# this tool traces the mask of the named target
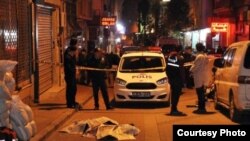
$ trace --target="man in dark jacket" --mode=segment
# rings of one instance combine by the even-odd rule
[[[86,67],[87,65],[87,53],[85,49],[81,49],[79,52],[78,57],[78,63],[76,63],[80,66]],[[87,77],[88,75],[86,70],[80,70],[80,76],[79,80],[78,80],[80,84],[82,84],[87,85],[88,83],[88,77]]]
[[[90,74],[92,84],[94,100],[95,108],[93,109],[98,110],[99,108],[99,101],[98,94],[100,88],[102,95],[107,111],[108,110],[113,109],[110,105],[109,99],[106,82],[105,80],[106,78],[106,72],[104,71],[96,70],[92,70],[89,72]],[[88,66],[92,68],[103,69],[107,67],[107,62],[103,54],[102,55],[102,51],[100,48],[96,48],[94,51],[94,55],[89,58],[88,62]]]
[[[194,85],[193,78],[190,74],[189,70],[191,66],[191,63],[195,60],[195,56],[193,54],[192,47],[186,47],[183,53],[183,59],[184,57],[183,63],[190,63],[190,65],[186,65],[184,68],[185,74],[185,80],[184,84],[185,83],[187,88],[192,88]]]
[[[64,69],[66,85],[66,100],[67,108],[74,108],[78,105],[77,104],[75,100],[76,93],[77,89],[76,78],[76,54],[77,46],[76,48],[77,40],[73,38],[70,40],[70,44],[69,47],[65,50],[64,55]]]
[[[177,49],[175,45],[173,45],[169,47],[169,51],[170,51],[169,55],[167,58],[167,66],[166,71],[169,81],[171,88],[171,108],[170,115],[183,115],[185,114],[179,111],[178,111],[177,107],[180,95],[181,95],[182,85],[181,67],[181,59],[178,55]]]

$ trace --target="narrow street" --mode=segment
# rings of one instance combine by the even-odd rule
[[[250,129],[250,18],[250,0],[99,0],[2,0],[0,6],[0,127],[4,127],[0,131],[7,129],[14,132],[3,133],[13,139],[35,141],[81,141],[88,141],[97,139],[58,132],[64,127],[76,121],[99,118],[104,116],[114,120],[121,124],[132,124],[139,128],[140,132],[136,137],[136,141],[173,141],[177,132],[173,125],[215,125],[216,129],[221,129],[216,125],[246,125]],[[192,112],[196,109],[197,97],[195,89],[184,89],[178,104],[178,110],[185,113],[185,116],[176,116],[170,115],[170,108],[167,104],[146,102],[142,103],[121,103],[117,104],[114,100],[114,88],[118,99],[122,100],[142,98],[148,100],[167,101],[170,89],[167,82],[177,83],[176,88],[181,86],[182,80],[184,84],[189,84],[194,80],[198,92],[202,92],[203,86],[214,84],[216,92],[216,102],[227,107],[231,112],[222,108],[218,110],[214,108],[214,102],[211,98],[207,101],[205,114],[199,114]],[[78,110],[75,101],[75,76],[79,83],[89,78],[96,80],[93,84],[104,86],[101,79],[109,78],[110,82],[116,80],[118,87],[108,89],[110,102],[114,108],[107,106],[107,111],[101,93],[99,97],[100,109],[94,111],[94,99],[92,93],[92,87],[78,84],[76,100],[83,108]],[[231,122],[238,119],[242,113],[249,113],[241,118],[240,122]],[[13,122],[17,112],[20,117],[16,118],[21,124]],[[205,111],[202,103],[198,112]],[[8,139],[0,134],[0,141]],[[101,73],[97,71],[105,71],[107,76]],[[206,141],[196,137],[194,140]],[[108,105],[106,93],[105,95],[106,105]],[[202,84],[197,85],[198,79],[204,80],[199,80]],[[241,137],[233,140],[243,140]],[[14,108],[14,104],[21,106]],[[218,140],[228,140],[224,138]],[[249,138],[250,130],[247,137]]]
[[[105,116],[114,120],[121,124],[132,123],[142,131],[136,136],[136,140],[141,141],[172,141],[172,125],[177,124],[189,124],[193,125],[197,124],[208,125],[214,124],[213,125],[229,124],[231,125],[238,124],[231,121],[228,117],[227,112],[223,113],[216,110],[215,111],[213,103],[210,99],[207,103],[207,109],[208,113],[203,115],[194,114],[193,111],[195,110],[196,96],[194,89],[183,89],[183,93],[179,102],[179,110],[186,113],[188,116],[172,116],[168,115],[170,108],[165,106],[161,104],[149,103],[131,103],[116,105],[114,105],[115,109],[106,112],[101,95],[100,96],[100,110],[91,110],[94,108],[93,99],[91,95],[92,90],[91,87],[80,85],[78,85],[78,90],[77,99],[85,97],[91,97],[83,103],[83,110],[79,111],[76,113],[64,123],[45,140],[50,141],[55,141],[62,140],[66,141],[79,140],[86,140],[84,141],[97,140],[84,137],[80,135],[73,135],[64,133],[60,133],[59,130],[75,121],[80,120],[84,120],[102,117]],[[109,92],[111,100],[113,97],[113,89],[109,87]]]

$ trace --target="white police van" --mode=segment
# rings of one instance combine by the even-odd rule
[[[215,66],[217,67],[215,75],[215,84],[216,88],[215,101],[215,108],[217,109],[220,105],[225,107],[229,109],[230,117],[233,120],[239,120],[243,112],[250,112],[250,41],[243,41],[234,43],[228,47],[226,51],[221,59],[215,59]]]
[[[118,102],[138,101],[149,102],[166,102],[166,104],[169,104],[170,94],[170,87],[165,70],[166,66],[164,55],[160,52],[138,51],[140,52],[134,52],[126,53],[121,57],[117,72],[116,81],[115,79],[114,87],[115,101]]]

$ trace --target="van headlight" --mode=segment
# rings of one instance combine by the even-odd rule
[[[160,85],[167,83],[168,81],[167,77],[163,77],[165,78],[160,79],[156,82],[159,86]]]
[[[118,78],[116,78],[115,82],[120,85],[121,85],[125,86],[127,82],[125,80]]]

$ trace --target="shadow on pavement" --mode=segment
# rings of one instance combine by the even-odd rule
[[[65,109],[66,108],[66,104],[58,103],[43,103],[38,105],[40,111],[41,110],[48,110],[61,109]]]
[[[173,114],[168,113],[165,115],[169,116],[180,117],[184,117],[188,115],[184,113],[182,114],[173,115]]]
[[[250,113],[246,114],[243,114],[241,118],[240,117],[240,121],[238,121],[239,124],[243,124],[250,125],[250,121],[249,116],[250,118]]]
[[[250,121],[249,116],[250,118],[250,113],[242,113],[241,117],[237,120],[239,121],[232,121],[239,124],[245,124],[250,125]],[[217,107],[219,108],[218,111],[224,115],[226,117],[230,119],[229,110],[221,106]]]
[[[64,103],[41,103],[43,104],[38,104],[38,106],[66,106],[66,104]]]
[[[168,104],[166,103],[148,102],[115,102],[113,99],[111,102],[113,106],[113,107],[118,108],[124,108],[139,109],[153,109],[160,108],[164,108],[168,107]]]
[[[202,115],[206,115],[215,114],[217,112],[212,112],[209,111],[200,113],[192,112],[195,114]]]

